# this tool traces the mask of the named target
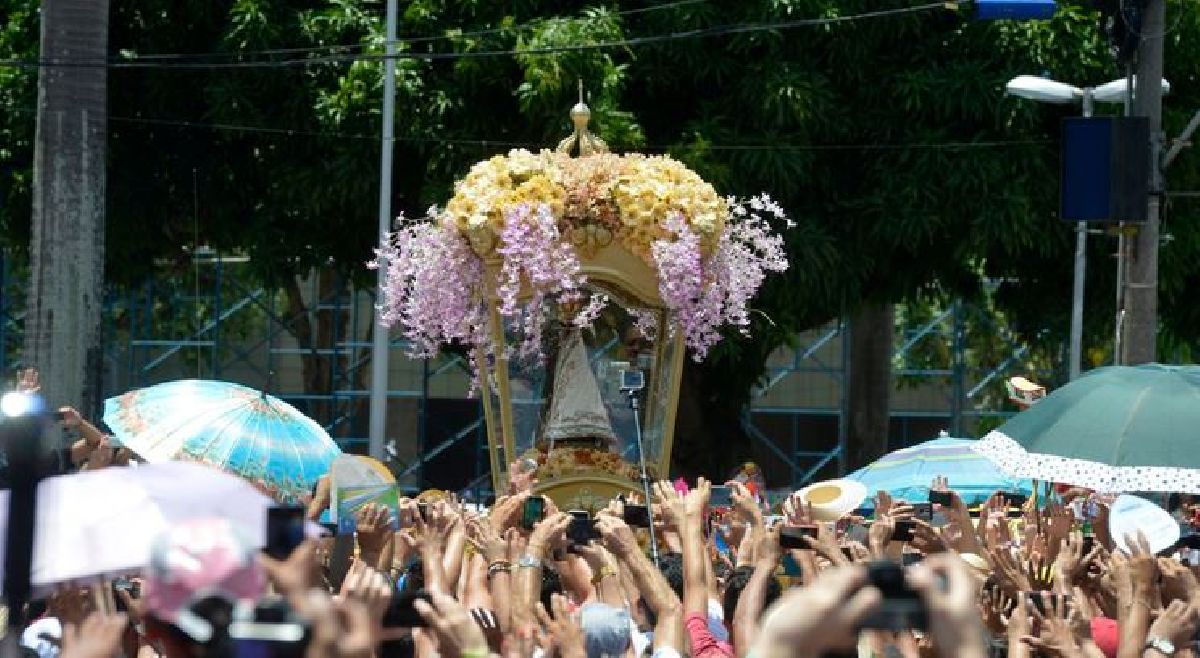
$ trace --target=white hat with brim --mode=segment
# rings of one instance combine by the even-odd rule
[[[868,493],[866,488],[862,483],[851,480],[838,479],[812,484],[800,490],[797,495],[799,502],[808,504],[811,508],[813,520],[827,522],[837,521],[859,507],[866,498]]]

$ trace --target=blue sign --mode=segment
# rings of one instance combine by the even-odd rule
[[[1054,14],[1056,9],[1055,0],[975,0],[975,18],[981,20],[999,20],[1004,19],[1031,20],[1050,19]]]
[[[1113,129],[1112,119],[1107,118],[1068,118],[1063,122],[1061,200],[1061,218],[1068,221],[1110,221],[1112,214],[1110,195],[1112,184],[1111,160]]]

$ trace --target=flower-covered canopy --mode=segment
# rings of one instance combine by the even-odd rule
[[[629,455],[621,439],[630,415],[621,409],[622,394],[611,384],[616,373],[627,368],[648,370],[647,403],[639,416],[661,471],[666,469],[684,348],[700,361],[730,325],[745,334],[749,326],[749,304],[768,274],[788,267],[783,241],[772,224],[790,225],[780,206],[765,195],[742,200],[722,196],[709,184],[673,157],[608,153],[604,143],[586,130],[588,110],[581,102],[572,112],[577,132],[555,151],[514,150],[477,163],[457,185],[451,201],[417,221],[404,220],[380,247],[374,266],[387,267],[381,302],[383,322],[402,331],[417,356],[431,356],[448,343],[469,348],[495,443],[503,443],[503,457],[493,450],[493,474],[504,473],[503,463],[528,447],[551,474],[565,476],[580,462],[627,480]],[[566,417],[586,417],[612,423],[614,430],[590,432],[606,441],[557,453],[554,443],[562,433],[553,423]],[[563,369],[582,374],[564,377]]]

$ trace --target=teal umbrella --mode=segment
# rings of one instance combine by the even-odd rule
[[[1031,495],[1032,487],[1028,480],[1012,477],[1003,472],[988,459],[970,449],[977,441],[944,437],[938,438],[892,452],[845,477],[862,483],[870,492],[885,491],[895,499],[911,502],[923,502],[928,499],[931,482],[937,477],[945,477],[951,489],[958,493],[967,505],[978,505],[998,491]],[[864,506],[871,507],[868,501]]]
[[[974,448],[1012,476],[1083,486],[1105,492],[1177,492],[1200,493],[1200,367],[1151,364],[1133,367],[1116,366],[1097,369],[1058,389],[983,438]]]

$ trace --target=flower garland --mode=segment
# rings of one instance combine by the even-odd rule
[[[477,163],[457,185],[455,194],[444,210],[430,209],[431,222],[405,222],[383,242],[371,267],[387,266],[381,302],[383,323],[401,327],[416,356],[429,357],[447,342],[483,348],[483,355],[542,358],[542,328],[555,309],[572,309],[562,321],[580,327],[590,326],[610,300],[597,293],[585,299],[585,283],[579,253],[615,242],[646,260],[657,272],[659,294],[670,318],[669,331],[679,331],[698,362],[719,339],[726,324],[748,333],[750,302],[770,272],[783,272],[788,266],[783,240],[771,222],[791,224],[780,206],[764,194],[742,202],[721,197],[695,173],[670,157],[608,154],[575,159],[555,153],[517,150]],[[497,311],[517,340],[514,347],[495,344],[488,329],[486,269],[482,254],[500,260],[494,292],[498,299]],[[642,334],[652,339],[656,328],[653,313],[630,309]]]

